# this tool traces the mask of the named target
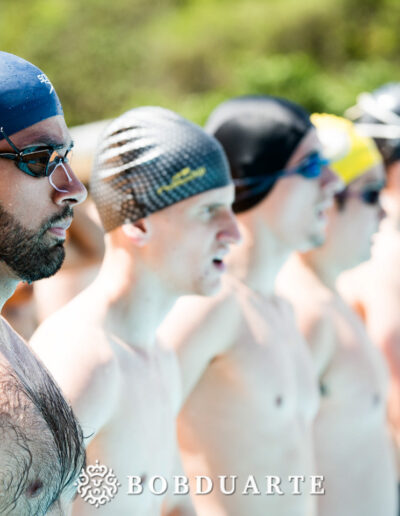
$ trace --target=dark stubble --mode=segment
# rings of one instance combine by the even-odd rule
[[[59,270],[65,258],[65,251],[62,242],[50,244],[45,242],[44,234],[55,223],[67,218],[72,217],[73,212],[70,206],[66,206],[62,212],[54,216],[47,221],[36,231],[31,231],[26,229],[10,214],[0,205],[0,260],[6,263],[22,281],[32,282],[44,278],[49,277]]]

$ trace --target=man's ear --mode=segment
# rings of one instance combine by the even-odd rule
[[[135,245],[139,247],[142,247],[146,245],[150,239],[151,235],[151,226],[150,222],[147,218],[143,218],[133,223],[125,224],[122,226],[122,230],[125,236]]]

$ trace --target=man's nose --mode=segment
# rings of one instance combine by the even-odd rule
[[[231,210],[227,215],[225,219],[220,231],[218,232],[217,239],[225,243],[232,244],[239,243],[242,237],[238,226],[236,217]]]
[[[87,191],[85,187],[77,177],[68,163],[60,162],[49,178],[50,183],[54,189],[53,199],[56,204],[63,205],[67,203],[75,205],[82,203],[87,197]]]
[[[320,182],[321,186],[324,190],[329,192],[332,196],[336,194],[344,189],[345,185],[341,178],[328,166],[324,166],[320,178]]]

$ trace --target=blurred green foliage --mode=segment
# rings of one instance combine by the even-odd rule
[[[287,97],[300,103],[312,111],[327,111],[339,114],[353,103],[359,92],[372,89],[387,81],[400,81],[400,2],[396,0],[240,0],[29,0],[0,0],[0,49],[20,55],[41,67],[52,80],[61,98],[68,123],[74,125],[116,116],[126,109],[143,104],[154,104],[172,108],[201,124],[217,103],[231,96],[248,93],[267,93]]]

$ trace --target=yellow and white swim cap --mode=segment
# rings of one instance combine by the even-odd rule
[[[330,168],[343,180],[346,185],[362,175],[375,165],[382,163],[382,158],[373,139],[360,134],[353,123],[344,118],[328,114],[315,114],[311,115],[311,120],[317,130],[318,136],[323,146],[323,153],[325,158],[331,161]]]

